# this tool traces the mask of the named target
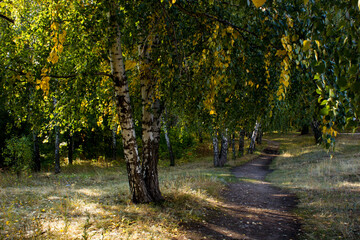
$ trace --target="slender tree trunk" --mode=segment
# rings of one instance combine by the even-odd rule
[[[320,144],[322,139],[322,133],[320,129],[320,125],[318,121],[317,120],[313,120],[312,125],[313,132],[314,134],[315,142],[316,144]]]
[[[220,157],[219,155],[220,163],[220,167],[222,167],[226,164],[227,160],[227,156],[229,144],[227,133],[227,128],[224,135],[223,133],[221,136],[222,138],[221,144]]]
[[[235,160],[236,158],[235,142],[235,133],[234,133],[230,136],[232,136],[231,139],[232,152],[233,154],[232,155],[232,159]]]
[[[121,36],[116,13],[117,6],[113,1],[113,6],[111,6],[111,11],[109,19],[110,23],[110,27],[114,34],[114,41],[110,48],[110,63],[114,82],[116,106],[119,117],[123,142],[125,159],[126,161],[131,196],[133,203],[145,203],[153,201],[147,190],[143,176],[138,150],[135,133],[135,129],[132,112],[127,77],[125,72],[124,62],[121,45]]]
[[[54,127],[55,135],[55,165],[54,170],[56,175],[57,174],[61,172],[60,163],[60,145],[59,132],[59,128],[57,124],[58,124],[56,118],[57,118],[57,114],[55,112],[55,129]],[[57,100],[54,96],[53,99],[54,111],[56,110]]]
[[[167,127],[167,123],[164,117],[163,120],[163,128],[166,142],[169,154],[170,164],[170,166],[175,166],[175,160],[173,152],[172,147],[168,133]]]
[[[39,172],[41,169],[40,153],[39,146],[39,142],[37,134],[34,130],[33,132],[33,150],[34,156],[33,154],[34,164],[34,170],[35,172]]]
[[[68,142],[68,161],[69,165],[72,165],[73,163],[73,158],[74,146],[73,135],[70,131]]]
[[[213,146],[214,162],[214,167],[220,167],[220,163],[219,152],[218,140],[217,131],[214,131],[213,138]]]
[[[239,148],[238,153],[239,151],[239,157],[243,156],[244,154],[244,144],[245,134],[245,130],[243,129],[240,130],[239,139]]]
[[[203,136],[201,128],[199,126],[198,134],[199,138],[199,142],[202,143],[203,143]]]
[[[118,128],[117,124],[114,124],[112,131],[112,158],[115,162],[117,159],[117,138],[116,136],[117,132],[117,128]]]
[[[142,145],[143,153],[142,151],[143,163],[143,176],[148,192],[154,201],[162,201],[163,199],[159,186],[158,177],[158,169],[157,169],[159,154],[159,145],[161,125],[160,119],[161,115],[161,110],[160,101],[154,95],[156,81],[152,74],[150,52],[147,42],[145,42],[143,46],[140,47],[140,55],[141,63],[140,61],[141,79],[142,113]]]
[[[257,144],[261,145],[262,143],[262,138],[263,134],[261,126],[261,124],[259,124],[258,131],[256,139]]]
[[[248,151],[250,154],[254,154],[253,153],[255,150],[255,142],[258,132],[259,127],[259,123],[260,122],[256,121],[255,127],[251,137],[251,140],[250,145]]]
[[[59,131],[59,127],[57,126],[55,126],[55,173],[57,174],[61,172],[60,163],[60,157],[59,150],[60,144]]]

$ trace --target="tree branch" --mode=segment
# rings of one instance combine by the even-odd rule
[[[14,20],[4,15],[0,14],[0,18],[2,18],[12,23],[14,23]]]
[[[54,78],[61,78],[65,79],[77,77],[80,74],[72,74],[70,75],[62,75],[64,76],[58,75],[49,75],[49,77]],[[113,75],[111,74],[109,74],[101,72],[99,72],[95,73],[83,74],[86,76],[92,75],[99,76],[106,76],[112,78],[113,78]]]
[[[188,15],[195,17],[201,16],[206,17],[211,20],[219,22],[225,25],[230,26],[240,33],[243,38],[246,39],[246,38],[243,34],[243,32],[245,32],[256,37],[257,38],[259,38],[260,37],[256,34],[246,29],[236,25],[227,20],[219,18],[215,16],[213,16],[207,13],[193,12],[184,8],[177,2],[176,1],[175,6],[181,11]]]

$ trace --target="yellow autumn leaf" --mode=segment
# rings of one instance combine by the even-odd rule
[[[280,56],[278,57],[285,56],[287,54],[286,50],[277,50],[276,54],[274,55],[276,56]]]
[[[64,29],[63,31],[60,35],[59,33],[59,41],[62,45],[65,41],[66,37],[66,32]]]
[[[130,70],[134,68],[137,64],[137,62],[132,60],[127,60],[125,63],[125,70]]]
[[[309,1],[310,0],[304,0],[304,5],[307,5]]]
[[[58,45],[57,50],[60,54],[62,53],[63,49],[63,45]]]
[[[215,110],[211,110],[210,113],[210,115],[215,115],[216,114]]]
[[[303,51],[306,51],[310,49],[311,45],[311,41],[310,40],[307,40],[303,41]]]
[[[265,0],[252,0],[253,4],[254,2],[255,7],[259,8],[260,7],[267,1]]]

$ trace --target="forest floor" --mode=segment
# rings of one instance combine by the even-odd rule
[[[57,239],[61,240],[90,239],[124,240],[153,239],[185,240],[222,239],[360,239],[360,135],[341,134],[337,137],[336,149],[328,150],[314,144],[313,136],[309,135],[301,136],[297,133],[271,133],[263,136],[268,140],[257,146],[255,154],[246,154],[240,158],[230,159],[224,168],[213,168],[211,152],[211,144],[205,143],[192,155],[185,159],[178,159],[176,167],[167,167],[167,160],[159,163],[159,178],[161,189],[166,201],[158,204],[133,204],[130,200],[125,162],[114,163],[101,160],[87,160],[77,159],[73,166],[62,162],[62,171],[59,175],[48,171],[19,175],[0,171],[0,239]]]
[[[300,223],[293,211],[297,204],[297,200],[295,196],[276,187],[265,180],[267,175],[271,172],[269,166],[278,153],[279,144],[273,141],[268,141],[268,145],[261,155],[246,164],[232,168],[232,174],[240,180],[233,183],[229,183],[227,188],[222,192],[224,201],[219,203],[216,209],[212,210],[207,219],[199,223],[191,223],[186,226],[191,233],[186,237],[190,239],[284,239],[296,239],[300,232]]]

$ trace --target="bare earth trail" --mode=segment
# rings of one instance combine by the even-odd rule
[[[224,197],[225,201],[217,206],[218,210],[212,210],[210,215],[206,222],[199,224],[193,224],[188,227],[191,233],[185,238],[194,240],[201,239],[247,239],[266,240],[289,239],[296,239],[300,231],[300,222],[292,212],[296,205],[296,198],[292,195],[276,187],[265,181],[266,175],[271,172],[269,165],[276,156],[278,148],[278,143],[268,141],[268,146],[260,156],[249,162],[232,170],[233,174],[242,181],[228,184],[228,188],[224,193]]]

